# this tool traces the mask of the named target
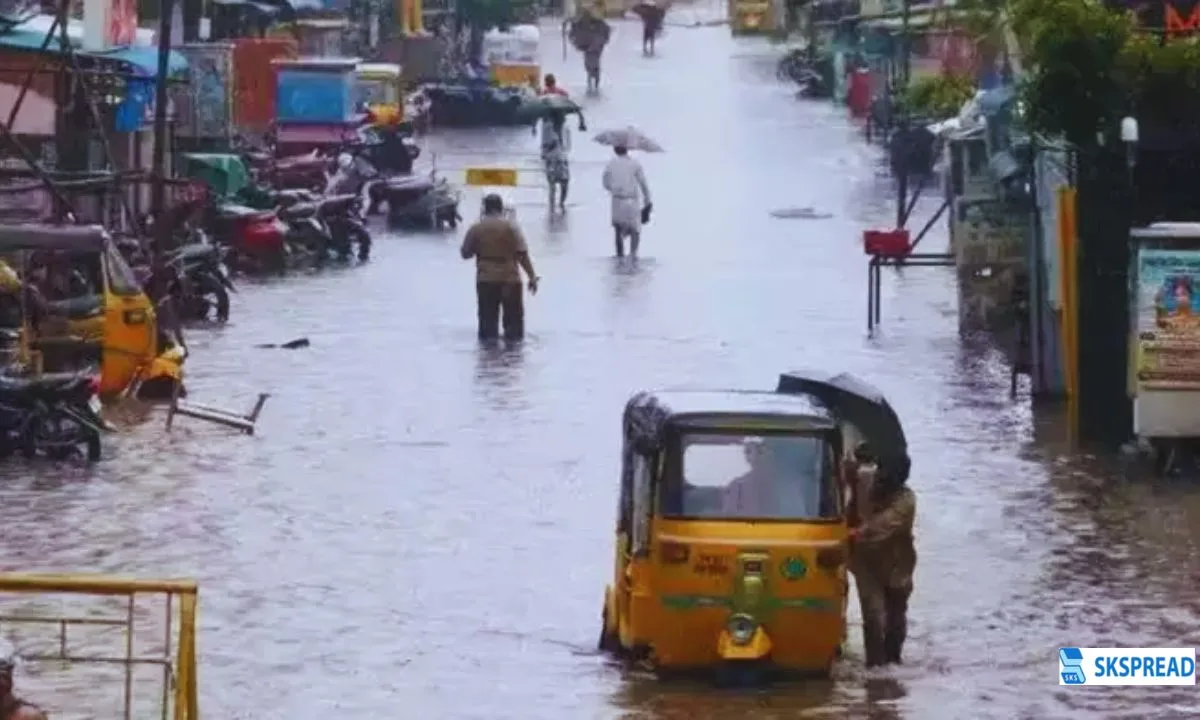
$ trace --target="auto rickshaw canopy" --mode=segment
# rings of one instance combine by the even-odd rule
[[[112,239],[102,226],[94,225],[14,224],[16,225],[0,225],[0,253],[10,253],[29,251],[99,252],[104,250]]]
[[[183,155],[179,174],[183,177],[205,183],[214,194],[230,198],[251,185],[250,174],[242,158],[234,154],[210,153],[192,153]]]

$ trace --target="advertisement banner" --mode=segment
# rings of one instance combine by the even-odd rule
[[[1137,331],[1137,382],[1141,389],[1182,390],[1200,389],[1200,250],[1141,249],[1138,254],[1136,327]]]

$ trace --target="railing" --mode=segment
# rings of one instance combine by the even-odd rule
[[[0,574],[0,630],[7,636],[15,635],[21,661],[37,665],[52,663],[124,666],[121,717],[130,720],[135,716],[134,689],[135,669],[141,667],[161,669],[160,717],[164,720],[198,720],[198,705],[195,632],[198,584],[189,580],[143,580],[91,575]],[[73,649],[69,631],[75,629],[81,635],[85,630],[123,629],[124,651],[121,655],[88,652]],[[31,595],[66,595],[77,607],[79,598],[90,596],[108,607],[79,612],[76,608],[56,614],[31,612]],[[161,598],[164,627],[155,652],[138,650],[148,637],[138,620],[147,614],[138,601],[149,596]],[[21,645],[36,641],[28,636],[37,628],[53,628],[56,637],[53,645],[42,650],[20,651]],[[20,692],[38,705],[51,705],[40,698]],[[24,609],[8,613],[17,598]],[[65,708],[51,714],[63,718],[70,710]],[[139,703],[137,717],[148,717]],[[85,709],[91,717],[96,709],[89,704]]]

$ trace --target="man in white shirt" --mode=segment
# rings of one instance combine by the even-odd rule
[[[627,147],[617,146],[613,149],[616,155],[607,165],[603,174],[603,186],[611,194],[611,217],[614,230],[616,255],[620,257],[624,257],[624,238],[627,234],[630,239],[630,253],[632,257],[637,257],[640,238],[643,211],[651,205],[650,192],[640,162],[629,156]]]

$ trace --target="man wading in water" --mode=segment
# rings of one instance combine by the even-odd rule
[[[498,340],[502,311],[504,338],[509,341],[518,341],[524,338],[524,320],[523,291],[520,270],[523,269],[528,279],[528,287],[531,294],[537,294],[539,278],[534,269],[523,234],[516,223],[504,217],[503,200],[497,194],[488,194],[483,201],[483,217],[467,231],[461,249],[463,259],[475,258],[477,267],[477,300],[478,336],[480,340]]]
[[[0,640],[0,720],[47,720],[47,716],[41,709],[14,696],[13,691],[14,686],[13,677],[16,661],[15,652],[7,644]]]

